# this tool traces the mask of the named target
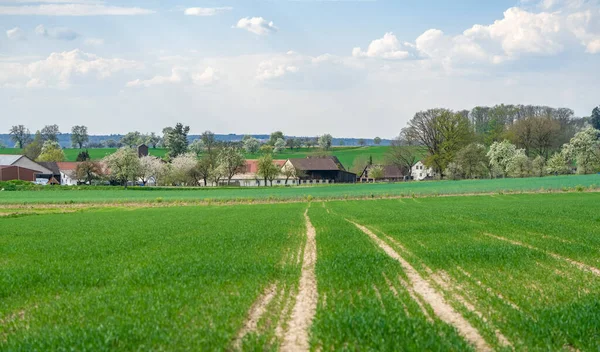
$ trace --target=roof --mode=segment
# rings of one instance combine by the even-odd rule
[[[56,175],[60,174],[60,170],[58,166],[57,162],[38,162],[38,164],[48,169],[55,175]]]
[[[9,166],[13,164],[23,157],[23,155],[14,155],[0,154],[0,165],[7,165]]]
[[[82,163],[80,162],[58,162],[56,163],[60,171],[69,171],[76,170],[77,166]]]
[[[392,165],[385,165],[383,168],[384,174],[384,178],[400,178],[404,176],[404,174],[401,169],[396,166]]]
[[[310,158],[293,159],[289,159],[290,163],[297,169],[304,171],[339,171],[344,169],[340,162],[336,163],[337,158],[333,157],[308,157]]]
[[[258,160],[246,160],[246,164],[245,168],[242,173],[247,173],[256,174],[258,171]],[[278,165],[276,166],[282,167],[286,162],[286,160],[273,160],[273,164]]]

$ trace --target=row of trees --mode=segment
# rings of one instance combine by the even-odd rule
[[[23,125],[15,125],[9,130],[9,134],[16,147],[22,149],[35,140],[35,137],[32,137],[30,130]],[[73,147],[78,147],[81,149],[85,143],[89,141],[88,131],[86,126],[79,125],[77,126],[73,126],[71,130],[71,140]],[[47,125],[43,128],[35,133],[36,138],[38,134],[42,144],[47,141],[57,142],[59,141],[58,137],[61,133],[58,125],[54,124],[52,125]]]
[[[454,111],[446,109],[433,109],[416,113],[394,142],[387,155],[388,161],[406,171],[410,170],[422,156],[425,164],[434,169],[438,175],[449,178],[522,177],[533,175],[542,176],[548,173],[557,174],[568,173],[574,165],[579,173],[590,173],[600,169],[600,146],[599,142],[600,108],[595,108],[589,118],[574,118],[572,110],[533,106],[512,106],[500,105],[492,108],[477,107],[472,111]]]

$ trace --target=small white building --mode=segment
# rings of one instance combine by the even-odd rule
[[[419,161],[412,167],[411,174],[412,178],[417,181],[422,181],[422,180],[434,178],[436,175],[432,167],[428,168],[421,162],[423,161]]]

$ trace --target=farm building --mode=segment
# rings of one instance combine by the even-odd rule
[[[6,181],[17,180],[34,182],[37,179],[38,171],[33,170],[26,168],[18,166],[0,166],[0,181]]]
[[[141,158],[149,155],[149,148],[146,144],[142,144],[137,147],[138,155],[138,157]]]
[[[297,183],[303,183],[356,183],[356,174],[346,171],[342,164],[340,162],[336,156],[327,156],[325,157],[312,157],[293,159],[288,159],[282,168],[291,168],[297,171]]]
[[[256,187],[265,186],[265,181],[258,174],[258,160],[246,160],[245,166],[231,179],[230,186],[251,187]],[[273,182],[273,185],[286,185],[286,179],[283,175],[279,175]],[[280,168],[286,163],[286,160],[273,160],[273,163]],[[219,182],[219,186],[227,186],[227,178]],[[294,181],[290,178],[287,182],[288,185],[293,185]],[[214,184],[209,184],[209,186],[214,186]],[[202,187],[204,184],[202,181],[201,183]]]
[[[35,171],[40,174],[51,174],[51,170],[50,170],[35,162],[23,155],[6,155],[2,154],[4,155],[0,155],[0,166],[17,166]]]
[[[377,181],[393,182],[404,181],[406,177],[404,172],[396,166],[392,165],[369,165],[371,166],[366,166],[362,173],[357,177],[358,181],[362,183],[367,182],[375,182],[374,178],[369,175],[374,166],[381,167],[383,172],[383,177],[379,178]]]
[[[419,161],[418,163],[414,165],[411,171],[411,176],[412,174],[413,179],[419,181],[429,179],[433,179],[436,175],[435,171],[430,166],[429,168],[422,163],[422,161]]]

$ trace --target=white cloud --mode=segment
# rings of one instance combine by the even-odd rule
[[[189,8],[185,9],[184,13],[185,15],[194,16],[214,16],[221,13],[233,10],[233,8],[231,7],[219,7],[207,8],[195,7],[193,8]]]
[[[388,31],[381,39],[377,39],[371,42],[367,50],[365,51],[358,47],[353,49],[353,57],[364,57],[388,59],[405,59],[411,56],[407,50],[403,50],[396,36],[392,33]]]
[[[109,6],[99,3],[63,3],[59,4],[48,4],[17,6],[0,6],[0,15],[31,15],[54,16],[89,16],[112,15],[145,15],[155,13],[155,11],[137,7],[127,7]]]
[[[233,28],[243,29],[255,34],[260,35],[264,35],[276,32],[278,29],[271,20],[270,22],[261,17],[254,17],[250,18],[248,17],[246,18],[241,18],[238,22]]]
[[[98,38],[87,38],[84,40],[84,44],[88,46],[95,46],[95,47],[104,45],[104,39]]]
[[[78,33],[71,29],[64,27],[55,27],[47,28],[41,24],[35,28],[35,33],[40,36],[52,39],[70,41],[75,39],[79,36]]]
[[[26,35],[24,31],[20,28],[18,27],[16,27],[12,29],[6,31],[7,38],[11,40],[24,40],[26,39]]]
[[[171,84],[188,84],[192,83],[196,85],[209,85],[219,80],[216,69],[209,67],[201,71],[194,71],[184,67],[174,67],[171,71],[171,75],[165,76],[158,75],[146,80],[137,79],[126,83],[126,87],[148,87]]]
[[[34,87],[44,86],[64,89],[72,85],[75,81],[83,83],[83,79],[90,79],[103,80],[118,72],[135,69],[139,69],[144,66],[138,62],[116,58],[103,58],[77,49],[72,51],[51,53],[46,59],[25,63],[12,62],[0,63],[0,86],[4,85]]]

